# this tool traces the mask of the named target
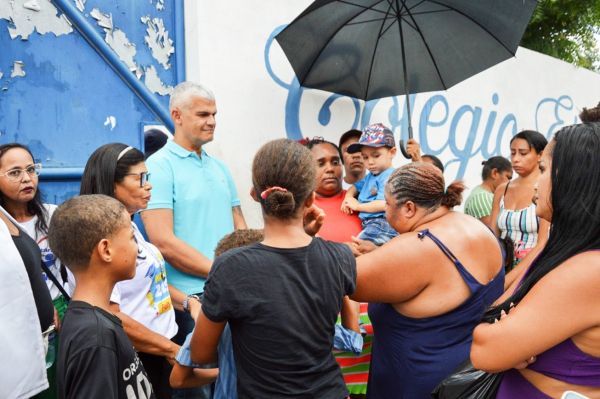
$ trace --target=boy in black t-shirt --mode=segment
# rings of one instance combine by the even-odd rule
[[[69,199],[57,208],[51,219],[48,236],[49,243],[54,252],[73,272],[77,284],[63,321],[57,366],[58,398],[101,398],[106,399],[155,398],[151,385],[134,348],[124,331],[120,319],[109,312],[109,298],[116,282],[133,278],[135,274],[138,246],[134,238],[130,217],[123,205],[115,199],[101,195],[86,195]]]

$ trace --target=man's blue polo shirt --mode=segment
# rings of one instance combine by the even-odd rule
[[[221,161],[208,155],[202,149],[201,158],[194,152],[188,151],[170,139],[165,146],[150,157],[145,163],[151,175],[149,180],[153,186],[150,203],[147,210],[158,209],[173,209],[174,235],[187,243],[212,260],[214,256],[214,251],[219,241],[234,230],[232,207],[241,205],[231,174],[226,165]],[[166,262],[167,272],[169,283],[187,294],[202,292],[206,279],[183,273]]]

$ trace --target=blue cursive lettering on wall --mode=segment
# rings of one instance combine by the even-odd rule
[[[464,178],[470,160],[478,155],[486,159],[495,156],[509,156],[509,147],[502,148],[503,138],[508,133],[512,138],[519,130],[516,116],[511,113],[504,116],[498,126],[496,122],[500,119],[497,110],[493,109],[487,115],[480,106],[466,104],[460,106],[452,116],[447,98],[441,94],[433,94],[425,103],[419,115],[419,129],[418,133],[419,143],[424,154],[438,155],[449,149],[452,154],[451,159],[446,162],[446,166],[455,163],[459,163],[455,179]],[[300,126],[300,108],[303,94],[307,89],[301,87],[295,76],[290,83],[286,83],[273,72],[269,55],[275,36],[287,26],[283,25],[275,29],[267,40],[264,53],[265,64],[268,73],[277,84],[288,91],[285,110],[285,125],[287,137],[294,140],[302,139],[304,135]],[[406,142],[408,138],[408,116],[405,99],[401,104],[398,97],[393,97],[388,113],[388,121],[371,121],[373,112],[380,100],[373,100],[362,103],[356,99],[352,98],[354,109],[353,119],[348,128],[363,128],[373,122],[383,122],[394,132],[400,131],[399,137]],[[562,95],[557,99],[545,98],[537,104],[535,117],[536,131],[540,128],[539,114],[540,108],[546,104],[554,104],[554,121],[544,134],[549,138],[559,128],[565,125],[564,119],[559,115],[560,111],[574,111],[574,102],[568,95]],[[332,94],[324,103],[316,117],[321,126],[327,126],[331,119],[331,105],[344,95]],[[450,121],[445,142],[435,135]],[[495,92],[492,96],[492,106],[498,106],[500,99],[499,95]],[[459,130],[459,124],[464,127],[467,120],[471,122],[468,130]],[[410,104],[415,104],[418,95],[410,94]],[[480,147],[474,148],[479,134],[482,134]],[[465,142],[463,147],[459,148],[458,142]],[[434,109],[438,116],[433,120]],[[488,117],[483,124],[484,113]],[[496,131],[495,140],[491,140]],[[428,128],[439,128],[434,131]],[[577,123],[576,115],[573,123]],[[413,111],[413,117],[418,113]],[[544,124],[550,121],[543,120]]]
[[[444,151],[448,145],[447,142],[437,150],[430,147],[428,137],[428,127],[438,127],[442,126],[447,122],[449,114],[449,108],[448,103],[445,97],[441,95],[434,95],[426,102],[420,115],[419,132],[419,141],[421,149],[424,154],[438,155]],[[444,115],[442,119],[438,121],[431,121],[430,118],[434,108],[440,102],[444,107]]]
[[[318,119],[319,123],[323,126],[325,126],[329,124],[331,117],[331,112],[330,108],[333,102],[337,99],[345,96],[337,94],[333,94],[326,100],[319,112]],[[360,113],[360,104],[357,99],[351,98],[353,102],[355,109],[355,118],[351,128],[356,129],[358,125],[359,121]]]
[[[297,78],[295,76],[291,84],[287,84],[277,77],[271,67],[269,56],[270,49],[275,36],[284,29],[288,25],[284,25],[275,29],[269,38],[265,47],[264,55],[267,71],[276,83],[288,91],[288,97],[286,103],[285,126],[288,138],[295,140],[299,140],[303,138],[300,127],[299,116],[299,111],[302,94],[304,89],[300,85]],[[296,112],[288,112],[291,110],[299,110]]]
[[[574,105],[572,100],[569,96],[563,95],[557,99],[547,98],[541,100],[536,108],[536,130],[539,131],[538,120],[538,114],[541,106],[542,106],[546,103],[554,104],[554,111],[555,121],[550,127],[546,133],[546,138],[550,141],[552,134],[557,130],[557,128],[565,125],[565,121],[559,116],[560,109],[564,109],[569,111],[573,109]],[[577,117],[575,117],[574,123],[577,123]],[[545,132],[540,132],[543,134]]]

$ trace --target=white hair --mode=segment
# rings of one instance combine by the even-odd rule
[[[215,97],[212,91],[203,85],[195,82],[182,82],[174,88],[170,98],[169,107],[169,111],[171,113],[174,108],[185,109],[190,106],[194,97],[198,97],[206,99],[206,100],[215,101]]]

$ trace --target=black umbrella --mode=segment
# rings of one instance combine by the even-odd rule
[[[292,66],[301,85],[305,87],[319,89],[365,100],[370,100],[402,94],[406,95],[409,125],[409,138],[412,138],[409,94],[445,90],[462,81],[515,55],[519,43],[538,1],[534,0],[317,0],[312,4],[276,37]],[[401,139],[400,146],[405,157],[409,158]]]

